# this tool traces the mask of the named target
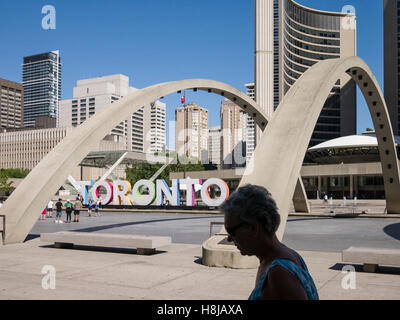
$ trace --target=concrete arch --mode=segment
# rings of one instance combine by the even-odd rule
[[[268,122],[267,117],[260,107],[250,98],[242,92],[231,86],[217,81],[201,79],[191,79],[154,85],[135,92],[114,103],[97,114],[75,129],[56,146],[30,173],[12,194],[0,210],[1,214],[6,214],[6,234],[5,243],[14,243],[23,241],[38,218],[38,213],[42,211],[51,197],[58,189],[68,175],[95,146],[99,141],[117,125],[142,107],[163,96],[186,89],[200,90],[221,95],[234,102],[253,118],[260,128],[265,129]]]
[[[277,233],[279,239],[283,238],[286,223],[291,199],[307,148],[316,123],[326,99],[337,80],[346,74],[356,81],[366,99],[376,132],[382,167],[388,213],[400,213],[400,181],[398,160],[389,115],[384,98],[378,83],[368,65],[361,59],[357,57],[348,57],[348,58],[324,60],[314,65],[301,76],[287,93],[272,117],[271,121],[264,131],[261,140],[254,153],[253,158],[255,171],[243,176],[240,185],[250,183],[264,186],[269,190],[276,201],[281,217],[281,224]]]

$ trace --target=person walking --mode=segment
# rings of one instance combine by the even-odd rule
[[[73,208],[73,204],[71,203],[69,199],[68,199],[66,203],[64,205],[66,208],[66,214],[67,216],[66,223],[71,223],[71,216]]]
[[[91,217],[92,215],[93,203],[94,202],[90,199],[88,203],[88,216]]]
[[[40,220],[45,220],[46,214],[46,208],[43,209],[45,210],[43,210],[39,219]]]
[[[99,204],[99,209],[102,209],[103,207],[103,197],[100,195],[98,200]]]
[[[299,253],[280,242],[276,234],[281,220],[275,201],[267,190],[263,186],[245,185],[233,192],[221,207],[221,211],[224,215],[224,225],[228,236],[227,240],[235,245],[242,255],[256,256],[260,261],[254,289],[249,296],[249,300],[319,300],[318,291],[305,263]]]
[[[82,207],[82,202],[80,201],[80,197],[77,197],[75,202],[74,203],[73,207],[74,209],[74,222],[79,222],[80,211]]]
[[[61,221],[62,213],[62,209],[63,205],[61,201],[63,199],[59,198],[55,205],[56,205],[56,218],[55,223],[64,223]]]
[[[95,202],[95,216],[100,216],[99,211],[100,202],[99,200]]]
[[[54,205],[53,201],[50,199],[49,203],[47,205],[47,218],[52,218],[53,205]]]

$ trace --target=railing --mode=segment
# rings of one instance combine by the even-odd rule
[[[6,216],[4,215],[0,215],[0,216],[2,219],[2,229],[0,231],[2,235],[2,242],[4,245],[5,240],[6,224]]]

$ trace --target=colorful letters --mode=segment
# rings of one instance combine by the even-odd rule
[[[186,206],[195,206],[195,186],[201,186],[201,198],[204,204],[211,206],[220,206],[229,196],[229,188],[225,181],[218,178],[211,178],[202,183],[202,179],[173,179],[171,187],[164,180],[160,179],[156,180],[156,185],[153,181],[143,179],[136,182],[132,188],[130,182],[122,180],[116,180],[112,182],[104,180],[100,180],[94,183],[94,181],[79,181],[78,183],[82,188],[83,203],[87,205],[89,188],[91,186],[91,194],[93,201],[98,201],[100,197],[100,188],[104,188],[106,191],[102,198],[101,204],[106,205],[111,203],[114,205],[137,205],[141,206],[156,205],[164,205],[166,200],[172,206],[180,206],[180,194],[181,186],[186,186]],[[210,188],[215,185],[220,189],[220,195],[215,198],[211,198],[210,193]]]

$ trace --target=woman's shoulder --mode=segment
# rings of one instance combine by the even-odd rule
[[[281,252],[282,253],[278,256],[277,256],[275,260],[284,260],[289,261],[296,264],[300,267],[303,268],[304,264],[302,259],[299,253],[294,250],[290,248],[285,248],[285,250]]]

